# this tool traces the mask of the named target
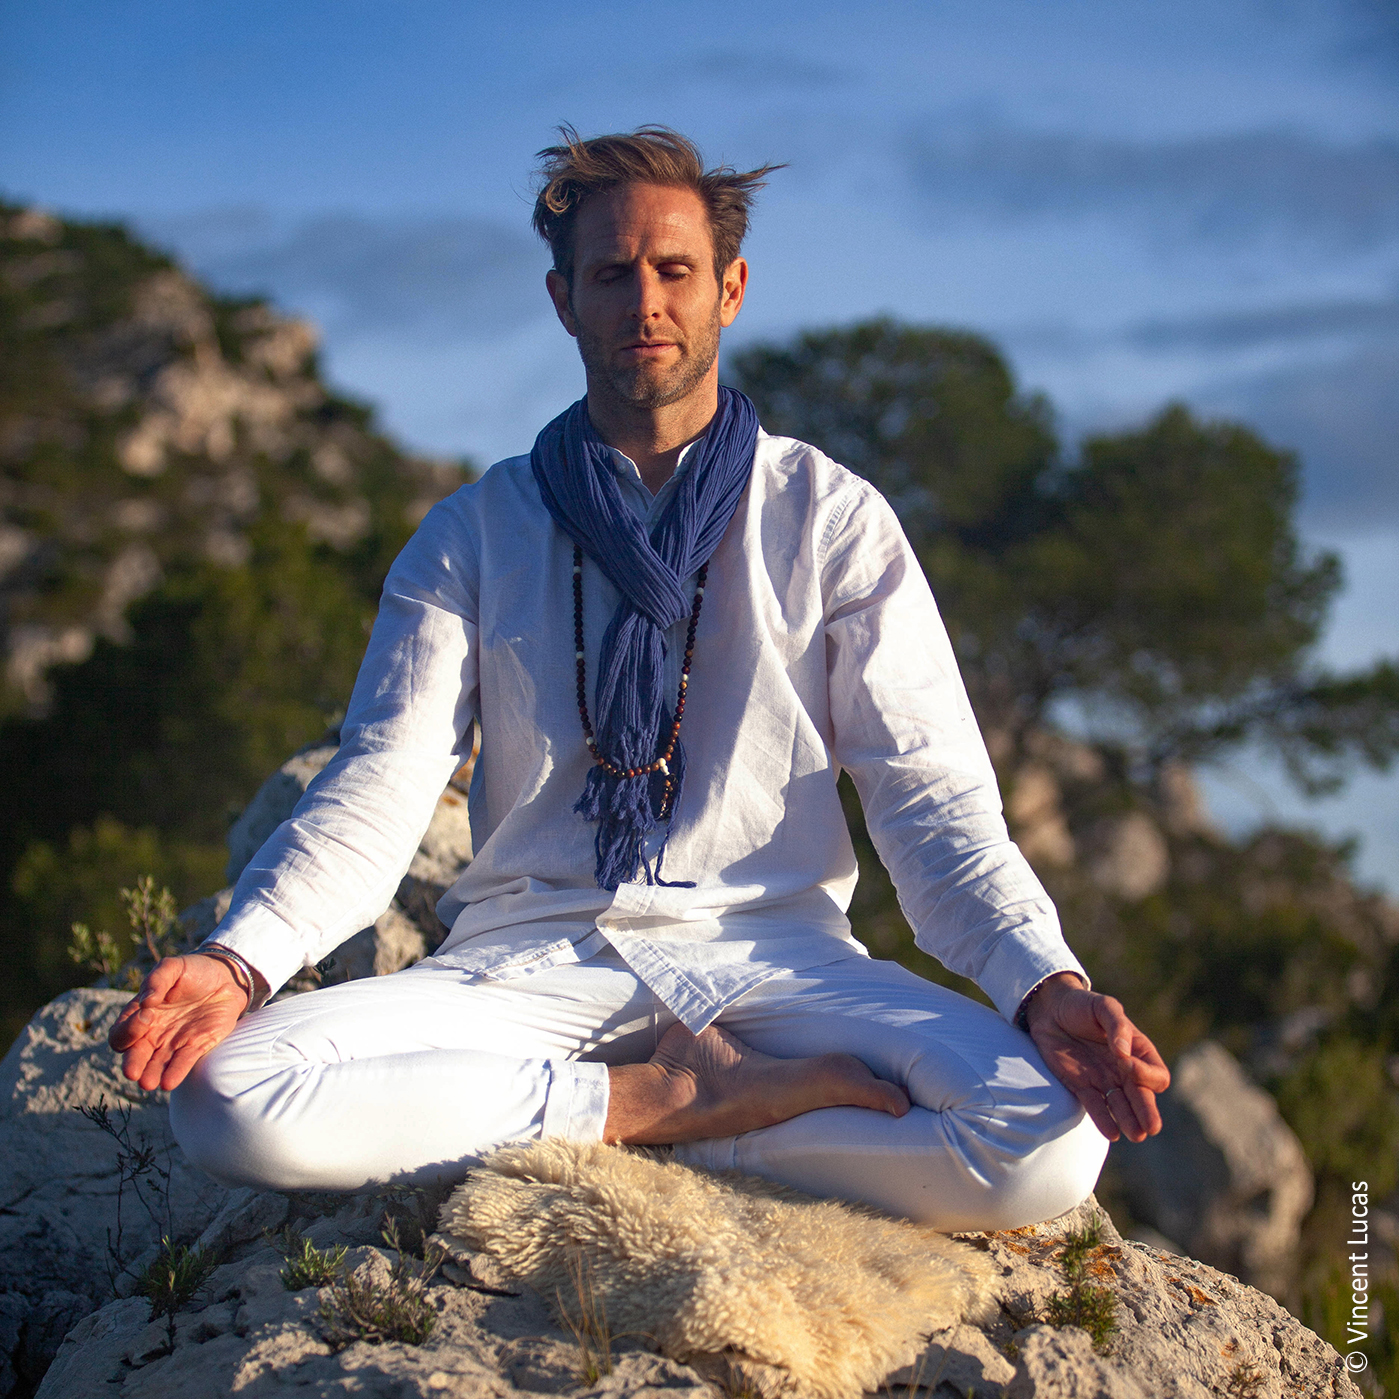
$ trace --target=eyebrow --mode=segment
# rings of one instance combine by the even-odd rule
[[[699,264],[703,259],[703,254],[696,252],[688,252],[676,250],[669,250],[659,255],[644,260],[654,263],[676,262],[690,264]],[[597,258],[584,266],[602,266],[629,265],[637,259],[618,255],[614,252]]]

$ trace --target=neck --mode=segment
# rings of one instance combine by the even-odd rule
[[[590,420],[604,442],[629,457],[635,463],[642,480],[653,495],[672,477],[683,449],[703,434],[718,410],[718,381],[716,368],[684,399],[661,407],[647,408],[620,399],[605,386],[588,382],[587,406]]]

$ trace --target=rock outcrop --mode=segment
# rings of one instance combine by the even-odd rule
[[[327,958],[318,974],[320,984],[388,974],[412,964],[436,948],[447,931],[436,915],[436,904],[472,860],[472,846],[466,799],[474,757],[455,775],[438,800],[431,822],[388,910],[371,925],[340,946]],[[333,732],[298,751],[267,779],[229,830],[227,878],[234,883],[253,856],[280,823],[289,818],[305,790],[337,752],[338,735]],[[228,909],[230,888],[205,900],[185,920],[190,935],[206,936]],[[294,989],[306,989],[304,977]]]
[[[145,1094],[122,1078],[104,1039],[130,992],[89,988],[64,994],[37,1013],[0,1063],[0,1324],[10,1329],[11,1382],[37,1383],[70,1326],[112,1296],[122,1262],[137,1267],[152,1254],[163,1232],[200,1232],[222,1207],[228,1193],[186,1164],[170,1143],[163,1094]],[[153,1208],[147,1210],[130,1183],[122,1191],[121,1219],[116,1212],[124,1148],[81,1111],[105,1104],[134,1149],[151,1148],[151,1167],[141,1185]]]
[[[1165,1130],[1134,1149],[1115,1151],[1113,1158],[1134,1215],[1196,1257],[1229,1270],[1274,1295],[1283,1295],[1293,1274],[1301,1224],[1313,1200],[1312,1174],[1299,1140],[1283,1120],[1272,1097],[1251,1082],[1237,1061],[1219,1044],[1206,1040],[1183,1053],[1174,1064],[1172,1085],[1159,1101]]]
[[[315,330],[258,302],[222,300],[118,227],[63,221],[41,211],[0,204],[0,356],[22,369],[8,375],[0,417],[0,698],[41,713],[50,697],[48,670],[56,663],[82,662],[98,637],[128,639],[127,607],[156,587],[168,571],[197,558],[233,567],[248,561],[255,525],[267,515],[303,526],[310,539],[345,557],[380,532],[399,536],[464,478],[460,465],[411,458],[374,432],[365,412],[337,397],[318,376]]]
[[[296,1392],[308,1396],[502,1396],[513,1392],[641,1395],[657,1390],[723,1399],[712,1375],[652,1352],[641,1337],[616,1337],[608,1374],[605,1360],[587,1373],[577,1337],[559,1326],[549,1301],[513,1283],[488,1256],[454,1250],[422,1287],[432,1327],[421,1343],[358,1339],[335,1314],[333,1290],[283,1283],[287,1224],[319,1250],[347,1249],[342,1265],[367,1289],[391,1287],[395,1262],[424,1271],[408,1254],[427,1203],[405,1191],[352,1197],[288,1196],[222,1189],[189,1168],[169,1141],[162,1095],[137,1091],[118,1075],[104,1036],[126,994],[82,989],[62,996],[38,1014],[0,1066],[0,1167],[6,1207],[0,1232],[0,1333],[10,1369],[0,1368],[0,1394],[38,1390],[39,1399],[189,1399]],[[1201,1263],[1122,1240],[1091,1200],[1070,1216],[1031,1229],[967,1238],[987,1252],[1000,1277],[1001,1313],[986,1327],[963,1325],[932,1336],[923,1359],[886,1383],[894,1391],[1049,1399],[1094,1396],[1206,1399],[1231,1394],[1359,1398],[1339,1356],[1269,1297]],[[121,1169],[121,1147],[79,1110],[103,1103],[130,1110],[130,1139],[145,1139],[170,1173],[170,1202],[155,1198],[155,1218],[126,1193],[117,1292],[129,1292],[161,1229],[219,1251],[222,1263],[170,1325],[143,1296],[112,1296],[106,1265]],[[1088,1255],[1088,1282],[1112,1293],[1115,1324],[1099,1351],[1085,1330],[1048,1323],[1068,1291],[1061,1258],[1065,1238],[1097,1219],[1102,1240]],[[381,1230],[395,1220],[405,1253],[387,1247]]]

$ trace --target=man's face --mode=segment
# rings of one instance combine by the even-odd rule
[[[604,388],[635,408],[659,408],[683,399],[707,378],[716,363],[721,327],[731,323],[741,302],[747,267],[739,259],[726,271],[723,286],[715,275],[712,237],[703,201],[691,190],[635,183],[587,199],[575,222],[572,287],[558,273],[549,273],[549,288],[562,323],[578,340],[591,392]]]

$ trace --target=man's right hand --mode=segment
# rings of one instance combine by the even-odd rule
[[[163,958],[145,979],[135,999],[123,1009],[108,1037],[112,1048],[123,1055],[122,1073],[145,1089],[174,1089],[205,1054],[227,1037],[247,1007],[249,999],[226,962],[210,956],[188,955]]]

